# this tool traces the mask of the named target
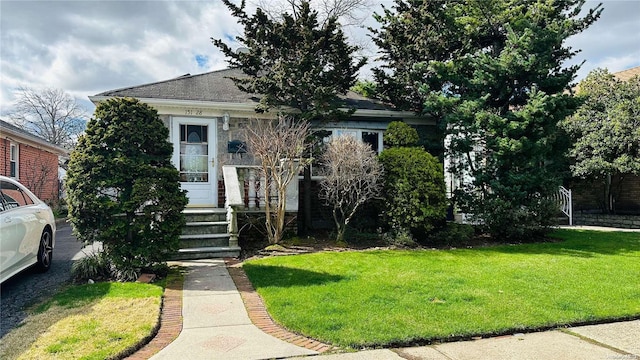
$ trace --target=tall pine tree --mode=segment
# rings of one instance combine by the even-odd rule
[[[263,112],[271,109],[286,112],[304,121],[319,122],[343,118],[350,115],[353,111],[342,111],[343,103],[340,98],[356,83],[358,70],[366,63],[366,59],[354,60],[354,54],[359,48],[349,45],[336,17],[330,17],[320,25],[317,12],[312,10],[308,1],[301,1],[297,12],[293,15],[285,13],[277,20],[269,16],[259,7],[253,15],[246,14],[244,0],[238,6],[227,0],[222,0],[232,13],[244,27],[244,34],[235,38],[246,47],[246,51],[235,51],[220,39],[212,39],[213,43],[226,55],[231,68],[241,69],[246,76],[232,79],[241,91],[260,95],[260,103],[256,108],[256,112]],[[311,181],[310,172],[307,167],[304,178],[304,202],[303,213],[306,229],[311,228]]]
[[[565,93],[580,66],[563,67],[563,63],[577,53],[563,43],[567,38],[582,31],[598,19],[601,11],[598,6],[579,18],[584,0],[507,0],[493,1],[471,0],[429,1],[420,2],[397,0],[393,11],[386,11],[384,16],[377,16],[383,28],[374,35],[381,46],[384,56],[395,61],[386,63],[396,72],[408,74],[409,79],[400,82],[413,96],[412,103],[423,101],[423,112],[443,117],[450,140],[449,155],[457,160],[458,167],[446,170],[470,175],[465,188],[456,195],[457,206],[476,215],[496,237],[525,238],[544,230],[551,220],[552,204],[547,200],[560,183],[566,143],[558,128],[558,122],[574,112],[579,104],[578,100]],[[403,55],[407,46],[414,54],[412,58]],[[384,85],[392,92],[394,84],[387,81]],[[418,35],[416,26],[423,23],[423,31]],[[403,106],[403,99],[388,98]]]
[[[259,112],[288,107],[299,111],[300,117],[307,120],[320,120],[332,116],[344,116],[339,108],[344,105],[338,96],[345,94],[356,82],[358,70],[365,64],[366,60],[353,61],[357,47],[349,45],[336,18],[331,16],[325,23],[319,24],[317,12],[311,9],[308,1],[301,2],[299,10],[295,16],[284,12],[281,20],[274,20],[258,7],[254,15],[245,13],[245,1],[239,7],[228,0],[223,0],[232,13],[244,27],[244,35],[236,38],[248,50],[236,52],[221,39],[212,39],[213,43],[226,55],[231,68],[240,68],[247,77],[232,78],[241,91],[261,95],[260,102],[255,111]]]

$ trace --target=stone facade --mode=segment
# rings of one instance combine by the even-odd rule
[[[640,215],[621,215],[599,214],[587,214],[579,213],[574,215],[573,220],[575,225],[601,226],[634,229],[640,229]]]

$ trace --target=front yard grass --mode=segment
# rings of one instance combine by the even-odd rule
[[[164,283],[154,284],[106,282],[72,286],[57,294],[51,299],[33,308],[30,314],[21,326],[14,329],[3,338],[0,347],[0,359],[106,359],[125,353],[150,337],[158,324]]]
[[[349,347],[392,346],[541,329],[570,324],[639,317],[640,310],[640,233],[614,233],[568,230],[557,230],[552,234],[559,242],[499,246],[469,249],[404,251],[400,250],[361,251],[273,257],[249,261],[244,264],[244,269],[275,320],[291,330],[322,341]]]

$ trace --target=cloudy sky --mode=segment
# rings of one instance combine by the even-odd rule
[[[224,5],[218,0],[146,1],[137,0],[121,1],[98,0],[62,1],[0,0],[0,115],[11,110],[15,89],[21,86],[36,88],[49,87],[62,89],[72,95],[92,113],[93,107],[86,97],[108,90],[168,79],[188,73],[195,74],[227,67],[223,55],[211,44],[210,37],[227,39],[229,44],[241,30]],[[569,40],[569,45],[582,51],[573,62],[586,61],[578,77],[583,78],[592,68],[605,67],[614,72],[640,65],[640,0],[603,0],[605,9],[600,20],[589,29]],[[355,29],[350,32],[360,42],[367,41],[365,30]],[[391,6],[392,0],[372,1]],[[588,2],[587,6],[594,6],[599,2]],[[371,11],[380,9],[376,4]],[[366,24],[375,25],[370,19]]]

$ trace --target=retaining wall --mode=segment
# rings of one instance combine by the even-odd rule
[[[587,214],[573,213],[573,221],[574,225],[583,225],[596,226],[613,227],[635,229],[640,229],[640,215],[621,215],[599,214]]]

